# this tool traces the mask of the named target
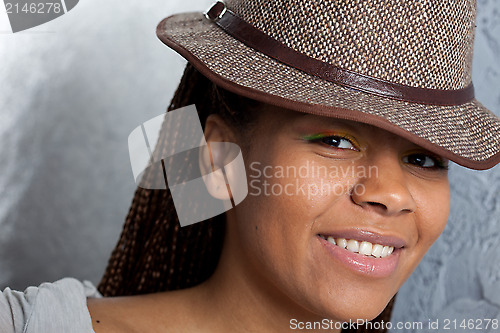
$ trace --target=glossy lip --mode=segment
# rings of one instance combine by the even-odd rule
[[[395,248],[392,254],[383,258],[376,258],[356,253],[351,252],[348,250],[333,244],[324,239],[319,235],[315,236],[328,253],[332,259],[338,262],[344,266],[357,273],[374,278],[384,278],[388,277],[394,273],[399,263],[400,253],[404,250],[401,248]]]
[[[379,233],[366,230],[354,229],[348,229],[350,230],[337,231],[329,233],[320,233],[319,235],[325,236],[326,238],[330,237],[337,238],[344,238],[347,240],[353,239],[359,241],[365,241],[369,242],[373,244],[379,244],[385,246],[392,246],[396,249],[402,248],[406,246],[407,242],[403,238],[396,236],[388,235],[384,235]]]

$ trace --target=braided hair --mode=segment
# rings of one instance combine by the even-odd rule
[[[180,228],[178,219],[170,190],[147,189],[138,187],[136,191],[119,240],[112,253],[103,277],[97,288],[103,296],[127,296],[188,288],[201,283],[210,277],[216,268],[221,253],[225,230],[225,214],[198,223]],[[203,128],[209,114],[218,114],[232,126],[236,126],[241,131],[249,130],[256,118],[255,111],[262,107],[262,103],[234,94],[218,87],[198,72],[192,65],[188,64],[177,90],[168,108],[168,112],[189,105],[195,105]],[[394,297],[385,309],[373,322],[389,321],[394,301]],[[380,333],[386,330],[360,327],[356,330],[343,330],[343,333],[351,332],[364,333]],[[166,133],[170,130],[163,125],[156,150],[164,150]],[[151,170],[144,175],[147,181],[156,170]]]

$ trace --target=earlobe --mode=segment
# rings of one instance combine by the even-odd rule
[[[227,185],[225,181],[225,177],[221,169],[220,169],[208,174],[203,177],[207,189],[211,196],[217,199],[222,200],[231,200],[232,196]]]
[[[200,151],[200,169],[207,189],[212,197],[222,200],[232,200],[231,192],[228,186],[224,168],[226,164],[231,161],[230,141],[234,139],[232,136],[232,130],[220,116],[216,115],[210,115],[207,119],[205,126],[205,138],[207,145],[203,146]]]
[[[247,196],[248,192],[246,173],[242,155],[240,147],[235,143],[235,136],[232,128],[228,126],[220,116],[212,115],[207,120],[205,128],[205,139],[207,144],[203,146],[200,152],[200,168],[203,179],[207,189],[211,196],[218,199],[226,201],[231,201],[233,205],[237,205]]]
[[[203,147],[200,153],[200,166],[202,173],[202,177],[209,193],[213,197],[222,200],[231,200],[232,196],[230,191],[224,171],[225,161],[226,157],[222,147],[227,143],[221,142],[210,142],[208,145]]]

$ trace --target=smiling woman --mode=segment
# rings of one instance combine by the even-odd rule
[[[448,214],[449,195],[447,171],[431,161],[436,159],[433,154],[400,137],[369,125],[311,115],[264,106],[252,133],[252,144],[244,155],[246,161],[257,161],[265,165],[304,168],[307,163],[328,167],[333,165],[342,168],[371,166],[378,168],[378,177],[361,178],[357,176],[323,178],[312,176],[269,179],[270,185],[285,188],[289,184],[317,189],[315,196],[305,195],[299,191],[293,191],[294,195],[261,195],[248,198],[237,207],[226,214],[226,241],[218,269],[228,275],[222,278],[225,283],[220,285],[234,285],[229,290],[245,290],[240,283],[251,286],[252,293],[262,289],[261,285],[275,286],[276,290],[270,294],[268,290],[259,298],[272,295],[276,308],[294,305],[299,309],[291,309],[286,314],[292,318],[299,318],[307,313],[315,319],[328,318],[344,321],[359,319],[372,319],[378,315],[414,269],[427,250],[444,228]],[[226,128],[217,133],[210,118],[207,124],[208,140],[219,141],[234,140]],[[331,134],[325,139],[303,140],[312,133],[324,133],[343,133],[342,136]],[[233,276],[242,276],[250,281],[234,280]],[[330,190],[340,186],[344,190],[336,193]],[[282,325],[291,319],[284,316]],[[216,270],[212,282],[219,277]],[[248,299],[248,295],[238,295],[242,299]],[[278,314],[277,309],[271,309],[271,313]],[[275,315],[274,321],[279,322],[279,317]]]
[[[249,190],[246,198],[226,213],[187,227],[180,226],[171,191],[138,188],[121,236],[98,289],[105,298],[87,300],[95,332],[280,332],[299,330],[341,332],[386,332],[395,295],[445,228],[450,204],[448,166],[449,160],[472,169],[489,169],[500,162],[500,120],[475,99],[470,75],[476,3],[462,0],[430,1],[358,1],[230,0],[216,3],[205,13],[180,14],[164,19],[157,28],[159,38],[189,61],[169,111],[196,104],[207,144],[193,162],[187,157],[185,170],[223,171],[226,188],[230,195],[240,190],[232,186],[238,176],[218,142],[236,143],[242,150]],[[154,153],[161,155],[179,139],[179,129],[165,121]],[[153,182],[158,171],[169,170],[167,163],[147,169],[142,184]],[[219,188],[206,180],[207,191],[218,199]]]
[[[281,332],[298,329],[369,332],[384,332],[388,327],[393,297],[446,226],[450,203],[448,172],[449,160],[470,168],[487,169],[499,163],[500,120],[474,99],[470,70],[476,4],[467,1],[399,2],[234,1],[217,2],[206,14],[181,14],[164,19],[157,28],[159,38],[190,61],[169,110],[196,103],[213,165],[223,167],[224,153],[211,148],[218,142],[234,142],[242,148],[250,191],[245,200],[225,214],[189,227],[179,228],[170,191],[138,190],[121,238],[98,289],[106,296],[149,294],[139,296],[88,301],[96,332],[124,326],[138,331],[158,326],[180,331],[226,332],[231,331]],[[163,127],[157,150],[173,143],[164,139],[173,128]],[[234,172],[226,168],[227,184],[233,184]]]
[[[499,162],[499,120],[473,98],[470,67],[475,8],[473,2],[453,1],[431,3],[411,2],[403,8],[396,2],[381,4],[342,2],[229,1],[216,3],[203,18],[198,14],[177,15],[163,20],[158,27],[159,38],[190,61],[170,109],[197,104],[209,149],[216,142],[234,142],[242,148],[250,190],[246,200],[224,215],[183,229],[178,226],[170,193],[139,189],[120,240],[99,289],[107,296],[153,293],[146,296],[92,301],[88,303],[98,331],[121,324],[139,330],[151,324],[180,331],[243,331],[280,332],[297,329],[382,332],[387,328],[394,296],[445,227],[449,211],[448,159],[477,170],[491,167]],[[144,315],[131,321],[116,317],[121,313],[135,314],[141,306]],[[214,165],[223,167],[221,152],[210,150]],[[158,147],[171,144],[162,139],[171,128],[163,128]],[[436,26],[419,18],[432,14]],[[152,309],[162,309],[161,317],[151,318]],[[460,48],[460,52],[449,43],[451,35]],[[226,169],[227,183],[232,185],[231,172]],[[376,170],[364,174],[352,170]],[[178,291],[157,294],[165,289]]]

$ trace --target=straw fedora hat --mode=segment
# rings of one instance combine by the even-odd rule
[[[216,2],[206,13],[190,13],[175,15],[162,20],[157,27],[157,34],[161,41],[181,54],[201,73],[216,84],[235,93],[267,103],[297,111],[367,123],[394,133],[468,168],[489,169],[500,162],[500,119],[475,99],[471,75],[476,9],[475,1],[464,0],[414,1],[388,0],[227,0]]]

